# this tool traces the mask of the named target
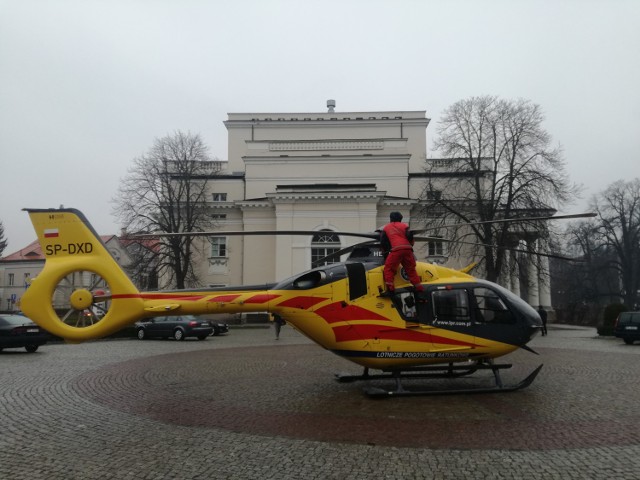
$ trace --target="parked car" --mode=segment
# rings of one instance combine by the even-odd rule
[[[25,316],[14,314],[0,314],[0,351],[5,348],[20,348],[24,347],[27,352],[32,353],[37,351],[38,347],[46,343],[49,338],[49,334]]]
[[[229,331],[229,325],[226,323],[214,322],[210,320],[210,324],[212,325],[213,329],[213,331],[212,336],[216,336],[230,332]]]
[[[136,323],[136,330],[138,339],[142,340],[148,338],[173,338],[176,340],[183,340],[187,337],[196,337],[200,340],[204,340],[213,333],[214,329],[208,320],[199,318],[192,315],[177,315],[175,316],[160,316]]]
[[[623,312],[619,314],[614,327],[614,335],[619,338],[622,338],[626,344],[633,344],[633,342],[640,339],[640,312]]]

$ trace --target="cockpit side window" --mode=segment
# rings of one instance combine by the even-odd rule
[[[432,301],[434,318],[441,321],[449,320],[450,321],[470,321],[470,312],[468,295],[466,289],[445,289],[432,291]]]
[[[476,321],[483,323],[510,324],[515,323],[515,318],[502,299],[491,289],[483,287],[478,287],[473,289],[476,305]]]

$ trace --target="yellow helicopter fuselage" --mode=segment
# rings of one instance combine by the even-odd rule
[[[495,358],[511,352],[528,341],[535,330],[535,311],[503,296],[503,303],[517,306],[518,312],[510,311],[511,324],[482,325],[478,320],[479,288],[500,288],[481,283],[469,274],[420,261],[416,267],[426,293],[413,293],[400,271],[396,277],[397,297],[389,298],[379,296],[383,289],[382,266],[365,262],[345,262],[314,269],[269,286],[140,292],[109,253],[82,214],[74,209],[28,210],[46,258],[45,268],[33,281],[21,300],[21,308],[26,315],[48,331],[71,342],[78,342],[106,336],[144,318],[165,315],[190,314],[198,315],[267,312],[279,315],[299,331],[324,348],[365,367],[387,369]],[[90,284],[78,284],[69,289],[67,313],[57,311],[54,304],[62,281],[83,272],[102,278],[108,286],[103,299]],[[91,312],[94,304],[103,304],[104,316],[94,323],[84,326],[75,326],[68,321],[77,312]],[[443,309],[435,303],[440,299],[462,298],[456,308],[466,310],[445,318]],[[506,334],[511,327],[516,338]],[[468,293],[466,302],[461,294],[463,290]],[[532,323],[521,327],[517,322]]]

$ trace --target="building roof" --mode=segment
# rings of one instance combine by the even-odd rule
[[[120,243],[123,247],[128,249],[132,245],[136,245],[141,246],[149,250],[154,252],[158,252],[161,247],[161,241],[157,238],[136,238],[135,234],[130,237],[125,233],[119,239]]]
[[[24,248],[2,258],[1,261],[13,261],[36,260],[42,260],[45,258],[43,254],[38,240],[37,239]]]

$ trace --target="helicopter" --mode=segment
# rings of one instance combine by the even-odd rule
[[[350,254],[346,260],[322,265],[272,284],[263,285],[140,292],[104,245],[83,213],[73,208],[55,209],[27,209],[46,259],[44,269],[31,283],[20,301],[23,313],[50,333],[73,343],[104,337],[145,318],[170,314],[230,314],[262,312],[278,315],[300,332],[325,349],[364,368],[361,375],[336,375],[337,381],[346,382],[394,379],[396,388],[367,387],[364,392],[371,397],[469,393],[506,392],[529,387],[541,370],[542,364],[519,383],[505,386],[499,372],[513,365],[494,361],[520,348],[536,354],[527,344],[543,327],[537,311],[519,297],[503,287],[469,274],[474,264],[459,270],[419,261],[416,267],[424,291],[415,291],[402,268],[396,273],[394,294],[384,296],[383,257],[378,240],[380,233],[335,232],[369,239],[335,253],[333,257]],[[494,385],[485,387],[438,389],[406,389],[403,380],[415,378],[452,378],[470,375],[480,370],[493,372]],[[285,232],[248,232],[252,234],[310,234],[318,232],[289,231]],[[576,218],[593,214],[577,214],[561,218]],[[58,308],[61,297],[64,308]]]

